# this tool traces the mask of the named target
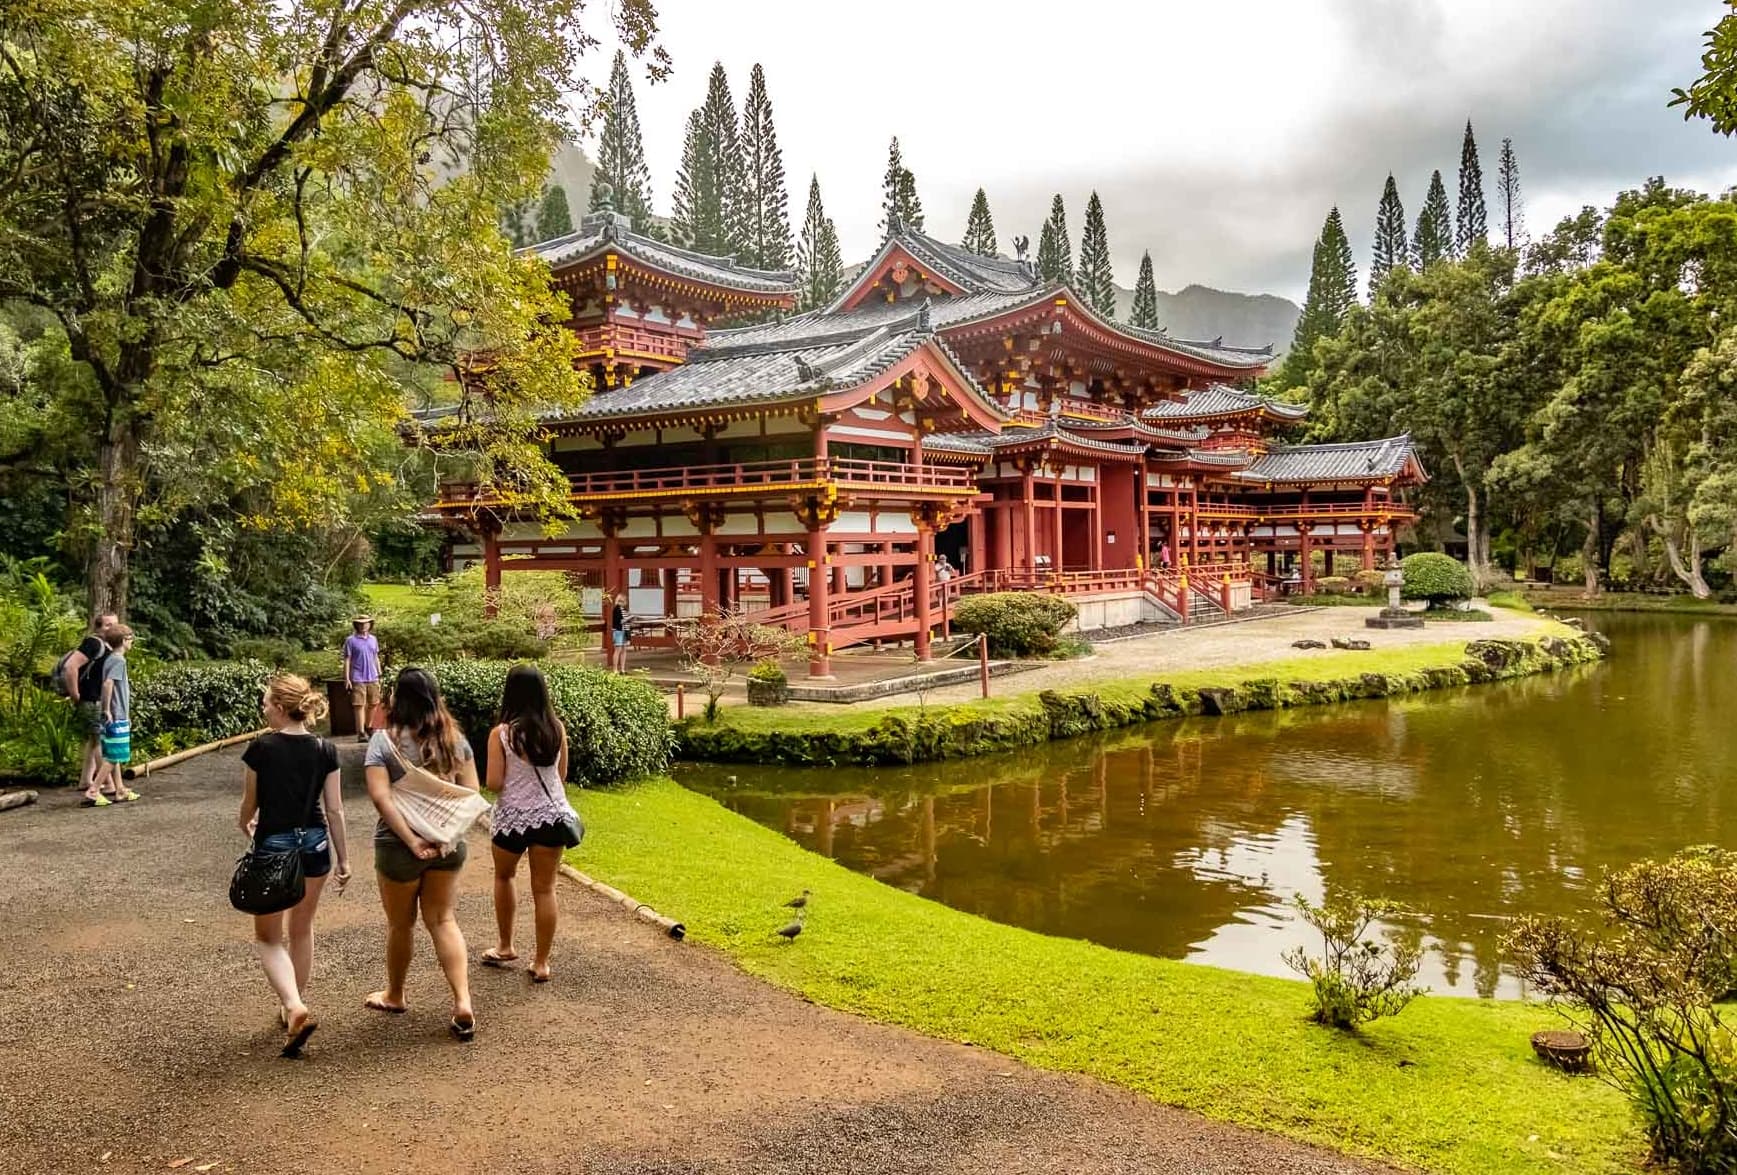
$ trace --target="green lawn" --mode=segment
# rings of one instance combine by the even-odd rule
[[[1331,681],[1357,677],[1364,673],[1404,674],[1459,665],[1465,660],[1465,639],[1455,641],[1409,645],[1359,652],[1342,652],[1330,657],[1302,657],[1212,669],[1161,671],[1131,677],[1081,682],[1062,688],[1094,693],[1105,699],[1145,698],[1154,682],[1170,683],[1179,693],[1207,688],[1232,688],[1249,681],[1274,678],[1284,681]],[[914,719],[922,710],[917,706],[879,707],[872,703],[843,706],[820,703],[795,704],[781,707],[732,706],[721,709],[719,723],[745,732],[844,733],[865,731],[877,725],[888,713]],[[960,703],[931,703],[929,710],[941,708],[960,715],[1042,710],[1035,691]],[[1017,687],[1018,677],[1003,679],[998,688]],[[1566,626],[1549,630],[1559,635],[1575,635]]]
[[[1533,1058],[1527,1036],[1558,1021],[1546,1008],[1426,996],[1398,1017],[1349,1037],[1306,1022],[1306,985],[1136,955],[998,925],[890,888],[833,863],[665,778],[623,789],[576,794],[590,833],[572,863],[686,924],[691,941],[724,951],[746,971],[824,1005],[1002,1052],[1045,1068],[1089,1074],[1206,1115],[1436,1172],[1610,1172],[1636,1169],[1644,1146],[1619,1095],[1593,1079],[1561,1076]],[[815,893],[802,938],[787,946],[771,934],[786,918],[779,904],[804,887]]]
[[[362,590],[367,597],[372,608],[377,615],[399,615],[427,613],[432,598],[431,594],[419,588],[401,584],[377,583],[362,584]]]

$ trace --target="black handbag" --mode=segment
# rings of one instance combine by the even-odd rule
[[[561,831],[565,849],[579,846],[584,837],[584,824],[575,811],[573,815],[560,821],[558,826]],[[557,799],[542,774],[542,767],[531,764],[540,784],[553,803]]]
[[[300,826],[296,830],[298,837],[297,848],[286,851],[270,851],[259,848],[257,842],[239,858],[229,887],[229,901],[239,911],[256,915],[270,915],[290,909],[304,899],[306,887],[299,842],[302,829],[311,820],[314,806],[324,786],[323,775],[311,790]]]

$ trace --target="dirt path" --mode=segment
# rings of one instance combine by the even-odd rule
[[[1371,1171],[1377,1168],[1157,1105],[1099,1083],[1035,1071],[995,1054],[932,1040],[812,1006],[740,974],[717,954],[669,939],[583,890],[567,885],[554,984],[533,988],[525,975],[472,968],[480,1035],[466,1047],[446,1035],[441,984],[425,937],[419,937],[407,1017],[382,1017],[359,1006],[381,977],[382,930],[366,842],[372,814],[359,788],[347,787],[358,875],[348,894],[324,904],[317,927],[314,1005],[322,1024],[302,1062],[277,1060],[272,1000],[245,943],[245,919],[227,907],[225,885],[240,844],[233,825],[238,769],[235,753],[206,756],[143,783],[144,802],[102,811],[78,810],[75,795],[49,794],[40,805],[0,816],[0,1172],[511,1172],[1283,1172],[1289,1175]],[[465,873],[461,916],[475,960],[493,923],[479,839]]]

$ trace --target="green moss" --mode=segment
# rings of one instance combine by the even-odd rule
[[[1432,996],[1354,1036],[1309,1025],[1305,984],[1136,955],[1003,926],[935,904],[844,869],[666,779],[579,798],[590,834],[573,863],[686,924],[691,940],[724,951],[746,971],[816,1002],[940,1037],[987,1047],[1049,1069],[1088,1074],[1216,1118],[1433,1171],[1453,1173],[1596,1173],[1632,1170],[1645,1150],[1619,1094],[1594,1079],[1564,1077],[1536,1061],[1527,1043],[1530,1032],[1560,1023],[1539,1006]],[[815,891],[805,932],[793,945],[771,934],[783,920],[779,903],[805,887]]]
[[[1144,678],[1112,680],[1075,688],[956,705],[879,709],[818,707],[776,710],[727,709],[714,724],[695,717],[677,725],[678,757],[710,761],[791,764],[904,764],[993,753],[1181,715],[1231,713],[1381,697],[1518,677],[1597,660],[1603,655],[1592,636],[1552,636],[1535,640],[1495,640],[1408,646],[1223,669],[1176,672],[1157,682]]]

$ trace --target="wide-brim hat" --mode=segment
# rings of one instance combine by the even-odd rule
[[[353,617],[351,623],[353,624],[371,624],[373,621],[373,616],[364,614]]]

